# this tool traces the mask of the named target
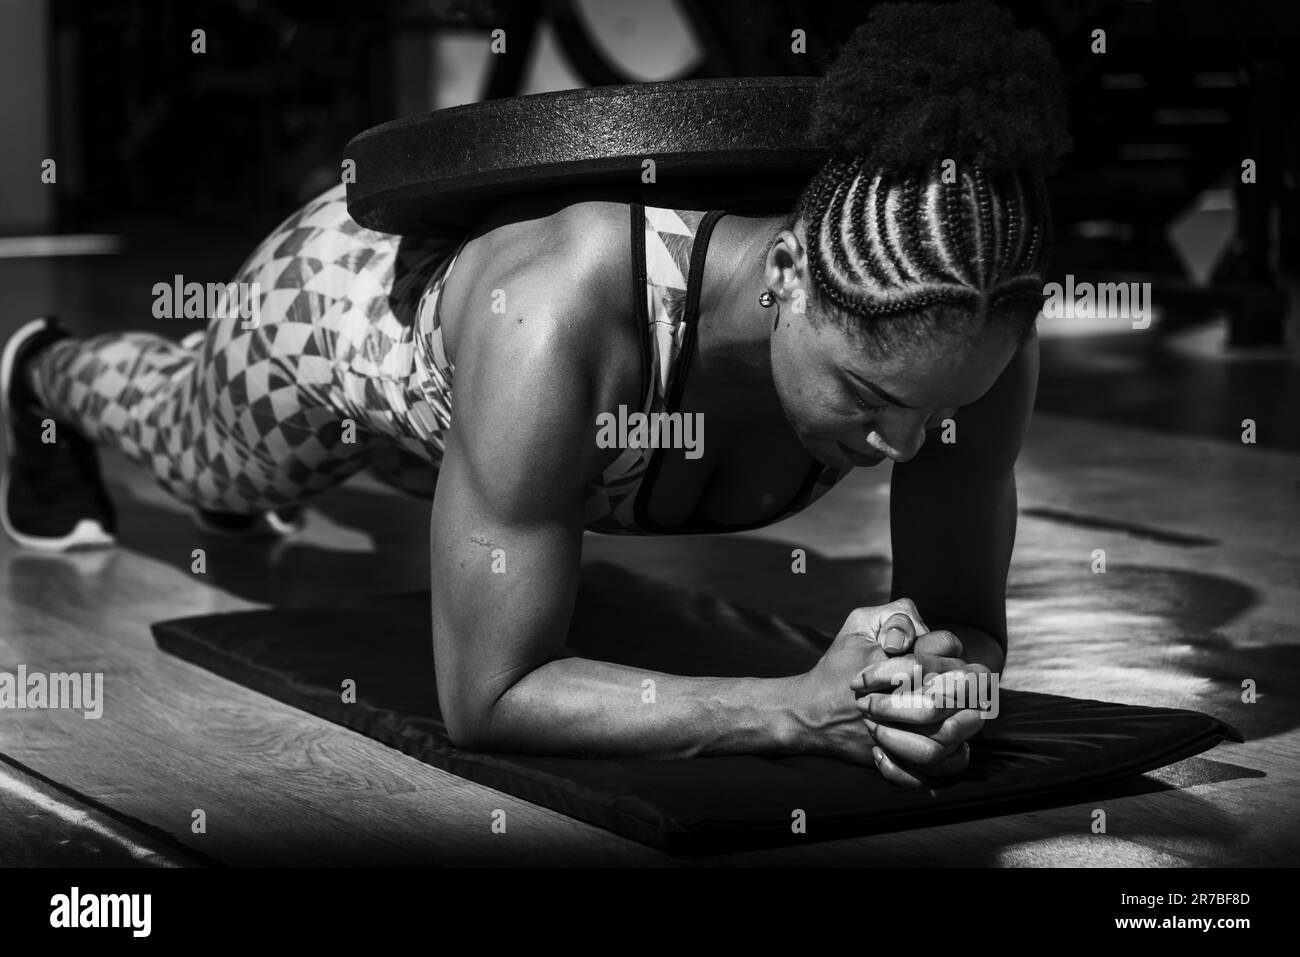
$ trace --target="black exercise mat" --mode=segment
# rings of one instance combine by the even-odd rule
[[[972,767],[963,779],[935,791],[904,789],[885,782],[876,771],[823,757],[728,756],[666,761],[551,758],[467,751],[449,743],[438,710],[430,636],[429,595],[424,593],[368,598],[319,608],[281,609],[199,616],[156,623],[152,628],[160,648],[267,695],[372,737],[427,763],[644,843],[683,853],[702,853],[818,840],[989,816],[1060,801],[1070,793],[1081,802],[1102,782],[1164,766],[1241,735],[1211,716],[1184,710],[1140,707],[1002,690],[1000,715],[972,741]],[[815,631],[636,575],[607,563],[585,567],[569,644],[582,655],[680,674],[777,676],[801,672],[815,662],[828,639]],[[340,690],[344,678],[356,680],[357,703],[342,704]],[[806,834],[791,833],[793,810],[806,813]]]

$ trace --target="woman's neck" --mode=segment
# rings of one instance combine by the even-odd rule
[[[717,222],[710,239],[703,273],[697,333],[697,348],[701,370],[713,383],[723,388],[749,391],[756,400],[762,393],[753,393],[754,388],[775,394],[772,385],[770,357],[770,338],[777,307],[763,308],[757,299],[765,287],[763,253],[769,240],[783,227],[782,217],[747,217],[726,215]]]

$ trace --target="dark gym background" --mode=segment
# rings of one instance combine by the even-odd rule
[[[835,42],[866,16],[870,3],[797,3],[790,0],[374,0],[362,4],[299,0],[10,0],[0,5],[0,36],[7,37],[0,70],[6,140],[0,172],[0,236],[93,233],[107,255],[56,258],[0,257],[0,277],[22,272],[6,303],[18,316],[56,309],[78,328],[163,328],[149,316],[149,288],[158,275],[226,279],[262,235],[299,204],[337,181],[340,150],[354,133],[390,118],[478,99],[578,86],[691,77],[814,73]],[[1298,81],[1290,52],[1300,40],[1300,10],[1291,4],[1050,0],[1009,4],[1020,20],[1050,38],[1068,78],[1075,150],[1052,185],[1059,235],[1053,272],[1082,279],[1151,281],[1159,315],[1151,330],[1138,332],[1115,320],[1043,327],[1045,358],[1039,408],[1209,436],[1230,436],[1243,417],[1300,407],[1300,391],[1287,328],[1296,304],[1286,293],[1300,259]],[[1276,416],[1260,444],[1300,448],[1300,417]],[[497,26],[525,56],[491,57],[485,37]],[[40,184],[38,170],[47,156],[58,160],[58,188]],[[1240,164],[1247,156],[1257,162],[1257,183],[1241,185]],[[807,30],[807,54],[790,52],[790,30]],[[207,30],[207,53],[191,53],[191,30]],[[1090,51],[1093,29],[1107,33],[1106,54]]]

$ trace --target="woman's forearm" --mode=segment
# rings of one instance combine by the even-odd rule
[[[961,623],[945,622],[930,623],[931,630],[944,630],[952,632],[962,643],[965,661],[986,665],[992,672],[1000,674],[1005,666],[1005,652],[1000,642],[991,634],[979,628]]]
[[[683,677],[575,657],[555,659],[530,672],[498,697],[471,746],[478,749],[588,756],[620,756],[665,759],[712,754],[789,753],[807,749],[809,732],[796,707],[799,678],[768,679]]]

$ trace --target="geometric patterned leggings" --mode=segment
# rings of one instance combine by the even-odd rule
[[[450,417],[450,365],[428,352],[429,326],[455,244],[443,239],[411,239],[363,229],[347,215],[344,188],[340,184],[300,209],[262,242],[237,273],[236,283],[257,283],[259,310],[256,325],[243,319],[236,301],[180,342],[145,333],[115,333],[60,341],[37,355],[29,368],[31,383],[45,413],[98,444],[114,447],[151,471],[159,483],[180,501],[207,509],[248,514],[305,501],[364,469],[406,492],[431,498]]]

